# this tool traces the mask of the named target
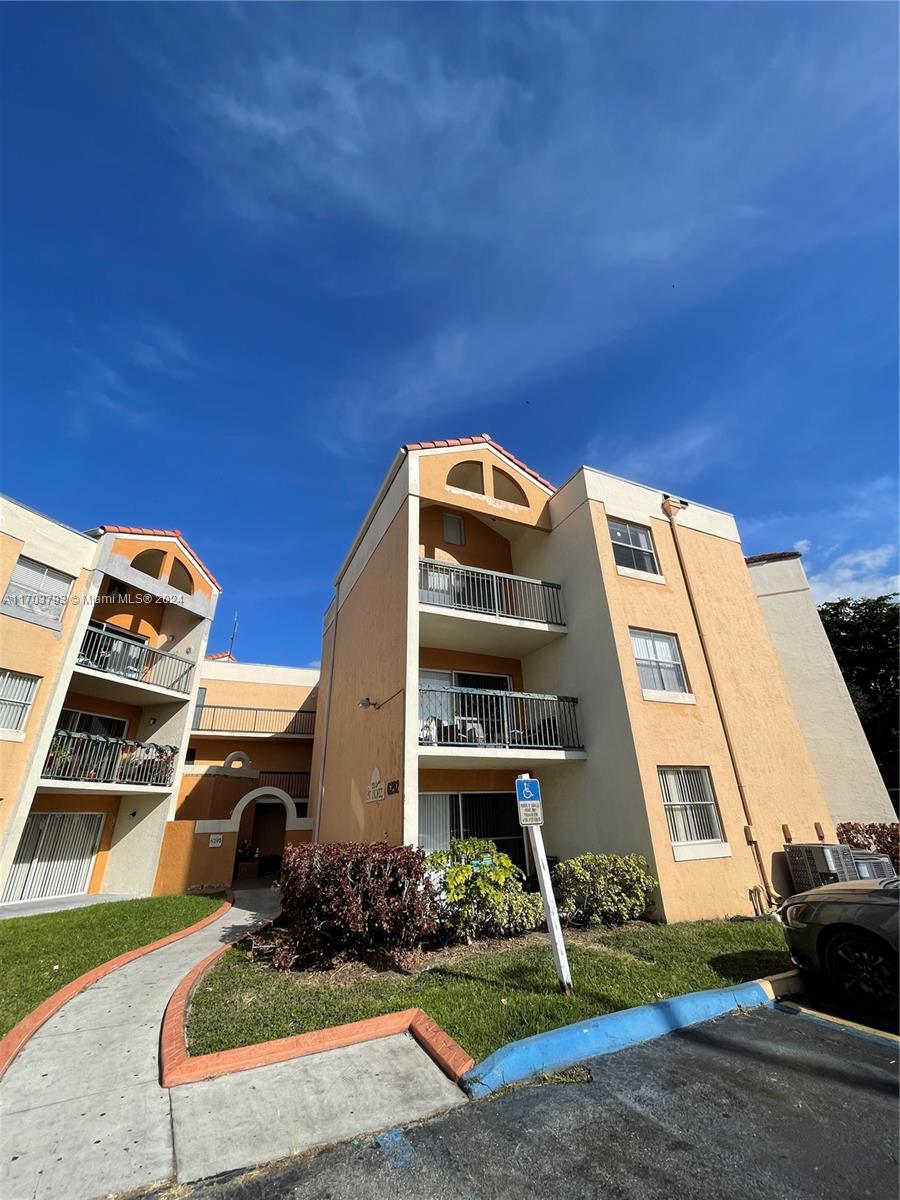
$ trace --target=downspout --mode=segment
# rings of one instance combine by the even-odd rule
[[[325,787],[325,775],[330,717],[333,695],[334,666],[337,650],[337,638],[339,614],[340,585],[335,586],[335,613],[333,625],[331,659],[329,669],[328,702],[326,707],[320,767],[319,792],[317,804],[314,834],[313,841],[318,844],[319,838]]]
[[[727,749],[745,817],[745,837],[752,851],[757,870],[770,908],[775,907],[780,898],[770,882],[754,830],[752,813],[723,705],[716,677],[692,587],[685,565],[676,520],[677,513],[686,507],[685,503],[665,494],[662,507],[669,521],[681,574],[703,653],[704,659]]]

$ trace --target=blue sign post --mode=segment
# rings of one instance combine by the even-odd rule
[[[516,782],[517,805],[520,825],[526,829],[531,849],[543,902],[553,956],[561,990],[568,995],[573,991],[572,979],[543,843],[541,827],[543,823],[543,815],[540,782],[526,773],[517,777]]]

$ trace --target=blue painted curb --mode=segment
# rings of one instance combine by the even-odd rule
[[[505,1045],[474,1067],[461,1078],[460,1083],[472,1097],[483,1096],[512,1083],[520,1082],[533,1076],[563,1070],[587,1059],[619,1050],[736,1010],[774,1004],[770,995],[756,980],[735,986],[693,993],[593,1018],[585,1022],[562,1027]]]

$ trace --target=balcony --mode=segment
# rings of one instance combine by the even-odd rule
[[[273,787],[285,792],[293,801],[307,801],[309,797],[310,772],[303,772],[259,771],[259,785]]]
[[[150,692],[170,700],[174,698],[186,699],[192,688],[195,665],[191,660],[168,652],[154,649],[128,636],[118,636],[107,629],[88,627],[76,660],[79,690],[95,695],[147,702]]]
[[[204,705],[196,708],[190,736],[213,736],[238,733],[253,738],[312,738],[315,726],[315,711],[302,710],[237,707],[214,705]]]
[[[54,734],[41,776],[41,786],[46,788],[52,781],[52,790],[100,791],[104,792],[143,792],[149,789],[169,789],[173,784],[178,747],[68,731],[57,729]]]
[[[449,686],[421,686],[419,694],[419,745],[422,764],[430,767],[459,765],[506,766],[522,763],[586,758],[577,727],[576,700],[571,697],[453,687]]]
[[[566,632],[561,587],[555,583],[427,559],[419,561],[420,644],[434,647],[474,651],[519,657]]]

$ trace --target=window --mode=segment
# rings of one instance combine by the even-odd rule
[[[484,479],[482,462],[475,460],[456,463],[450,470],[447,476],[447,485],[477,494],[484,494]]]
[[[638,629],[630,629],[633,650],[642,689],[680,693],[687,693],[688,689],[680,656],[677,638],[673,635]]]
[[[3,607],[11,614],[57,628],[61,625],[64,608],[74,578],[22,555],[15,565],[2,602]]]
[[[127,738],[127,721],[121,718],[83,712],[78,710],[63,709],[56,728],[69,732],[123,739]]]
[[[465,545],[463,517],[449,513],[444,513],[443,518],[443,533],[445,543],[451,545]]]
[[[614,519],[609,519],[609,528],[616,562],[618,566],[652,574],[659,574],[651,534],[649,528]]]
[[[24,727],[37,687],[38,677],[24,674],[0,668],[0,728],[20,732]]]
[[[658,769],[670,836],[673,844],[708,842],[724,842],[723,834],[708,768],[702,767],[667,767]]]

